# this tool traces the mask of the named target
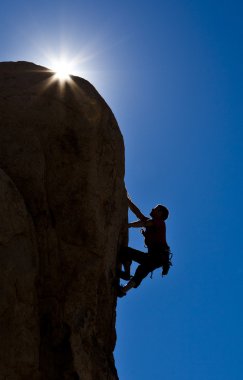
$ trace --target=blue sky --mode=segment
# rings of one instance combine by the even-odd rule
[[[113,110],[124,137],[126,149],[126,184],[131,197],[146,215],[156,203],[163,203],[171,210],[167,225],[169,243],[174,254],[174,264],[168,277],[161,279],[159,271],[155,272],[153,280],[147,278],[138,289],[131,292],[117,303],[117,344],[115,355],[120,380],[164,379],[169,380],[241,380],[243,375],[243,326],[242,277],[243,273],[242,242],[242,187],[243,66],[243,2],[233,0],[210,0],[122,1],[29,1],[23,0],[2,2],[0,16],[0,60],[28,60],[48,67],[51,57],[65,52],[69,58],[80,56],[73,72],[92,82]],[[130,232],[130,245],[143,250],[143,241],[137,229]]]

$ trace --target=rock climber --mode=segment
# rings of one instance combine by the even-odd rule
[[[120,260],[125,270],[119,270],[119,277],[129,282],[124,286],[119,286],[118,291],[118,296],[121,297],[125,296],[128,291],[133,288],[137,288],[145,277],[152,271],[162,266],[162,276],[167,275],[171,265],[171,252],[166,240],[166,228],[165,221],[168,217],[169,213],[168,209],[164,206],[159,204],[152,209],[150,213],[151,218],[145,216],[132,201],[128,195],[128,205],[131,210],[139,220],[127,224],[129,228],[142,228],[141,232],[144,236],[145,240],[145,244],[148,250],[147,253],[140,251],[130,247],[123,248],[120,256]],[[130,268],[133,260],[139,264],[132,278],[130,274]]]

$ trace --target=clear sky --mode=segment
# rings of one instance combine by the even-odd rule
[[[124,298],[118,301],[116,363],[120,380],[142,380],[155,379],[178,380],[241,380],[243,376],[243,285],[242,228],[243,96],[243,2],[234,0],[203,0],[119,1],[50,1],[16,1],[1,1],[0,24],[0,61],[27,60],[50,67],[51,58],[64,54],[76,63],[73,72],[92,82],[113,110],[124,137],[126,148],[126,186],[132,198],[146,215],[156,203],[164,203],[170,210],[170,217],[167,222],[168,242],[174,254],[173,266],[168,276],[162,279],[159,270],[155,272],[153,280],[147,278],[138,289],[132,291]],[[143,242],[138,229],[130,233],[130,245],[143,250]]]

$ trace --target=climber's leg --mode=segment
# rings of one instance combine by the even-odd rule
[[[125,296],[128,291],[133,288],[137,288],[141,283],[144,278],[151,272],[156,269],[162,266],[162,262],[161,258],[156,258],[152,257],[149,255],[145,254],[146,257],[144,258],[142,263],[137,267],[135,274],[129,282],[124,286],[119,286],[118,293],[118,297],[122,297]]]
[[[122,297],[126,295],[126,294],[130,289],[134,288],[136,284],[133,280],[132,278],[125,286],[119,286],[118,291],[118,297]]]
[[[138,266],[135,273],[133,277],[133,281],[135,282],[135,286],[133,287],[137,288],[140,285],[142,281],[153,269],[150,268],[152,267],[145,265],[147,264],[142,264]]]
[[[159,257],[154,257],[150,255],[147,255],[143,262],[137,268],[135,273],[133,277],[133,281],[135,282],[135,286],[133,287],[137,288],[141,283],[144,278],[150,273],[154,270],[162,266],[162,259]]]
[[[155,269],[155,265],[152,265],[147,259],[147,263],[140,264],[137,268],[135,274],[129,282],[124,286],[119,286],[118,292],[118,296],[121,297],[125,296],[128,291],[133,288],[137,288],[145,277],[153,270]]]
[[[119,277],[125,280],[129,280],[131,276],[130,273],[130,269],[132,262],[133,261],[137,261],[135,262],[142,263],[146,258],[147,254],[145,253],[129,247],[126,247],[122,249],[120,256],[120,260],[123,265],[124,269],[124,271],[119,270]]]
[[[130,247],[126,247],[124,253],[125,257],[129,258],[132,261],[134,261],[140,264],[142,264],[147,258],[147,253],[140,251]]]

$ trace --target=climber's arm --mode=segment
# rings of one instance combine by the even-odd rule
[[[128,205],[130,209],[137,217],[138,218],[142,221],[144,221],[148,219],[147,217],[142,214],[142,213],[138,208],[131,200],[129,196],[127,197],[128,201]],[[137,223],[136,221],[135,223]]]
[[[153,221],[151,220],[137,220],[139,221],[135,221],[127,224],[129,225],[128,226],[129,228],[132,227],[136,228],[141,227],[148,227],[153,225]]]

